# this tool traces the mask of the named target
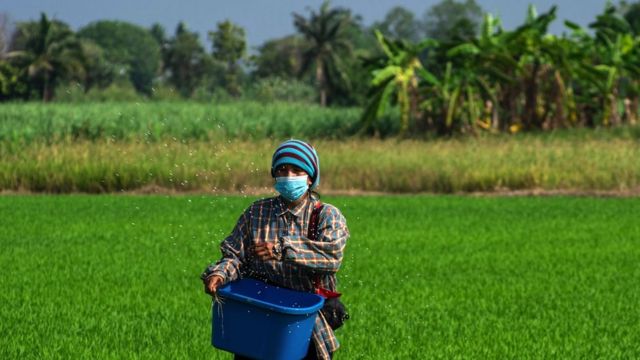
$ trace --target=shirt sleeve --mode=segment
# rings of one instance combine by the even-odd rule
[[[246,210],[240,217],[231,234],[222,241],[220,248],[223,257],[215,263],[208,266],[200,276],[203,280],[215,275],[221,276],[225,283],[235,280],[239,277],[240,269],[245,257],[245,245],[248,241],[250,230],[250,223],[249,210]]]
[[[306,237],[292,237],[286,236],[282,237],[282,253],[283,261],[293,263],[302,268],[316,272],[325,273],[336,273],[340,267],[346,242],[349,236],[349,232],[346,224],[346,220],[337,208],[329,205],[325,205],[320,215],[317,240],[311,240]]]

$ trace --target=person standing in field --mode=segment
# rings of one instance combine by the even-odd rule
[[[315,149],[304,141],[289,140],[277,147],[272,158],[271,173],[278,196],[256,201],[244,211],[232,232],[221,244],[222,259],[208,267],[201,276],[206,293],[214,295],[219,287],[236,279],[250,277],[290,289],[321,294],[327,298],[324,308],[318,314],[312,334],[308,353],[305,359],[330,359],[339,346],[333,329],[340,326],[345,317],[342,306],[337,299],[336,275],[341,265],[344,250],[349,234],[345,218],[337,208],[329,204],[323,204],[314,190],[320,183],[320,168],[319,159]],[[240,355],[235,355],[235,359],[243,359]],[[338,320],[336,324],[336,309]]]

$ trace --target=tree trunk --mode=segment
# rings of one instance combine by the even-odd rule
[[[623,100],[624,108],[624,112],[622,118],[622,123],[626,122],[627,124],[631,124],[632,122],[632,118],[631,101],[628,97]]]
[[[417,77],[414,76],[411,81],[409,90],[410,102],[410,116],[412,120],[411,127],[418,131],[424,131],[420,127],[421,121],[419,121],[422,116],[419,107],[419,95],[417,89]]]
[[[500,131],[507,131],[511,125],[521,122],[520,115],[518,111],[517,100],[522,90],[514,85],[506,85],[500,100],[500,106],[503,112],[503,116],[500,122]]]
[[[492,107],[491,116],[491,129],[497,132],[498,130],[499,132],[500,121],[498,109],[497,105]]]
[[[398,90],[398,101],[400,108],[401,116],[401,120],[400,135],[401,137],[405,136],[409,126],[409,121],[411,108],[409,96],[409,90],[407,84],[403,84],[402,88]]]
[[[49,102],[51,99],[53,95],[53,90],[52,92],[51,85],[49,75],[46,71],[44,74],[43,96],[43,102]]]
[[[540,127],[539,120],[537,114],[537,103],[538,83],[537,79],[539,67],[539,63],[535,61],[529,78],[526,84],[525,93],[525,121],[524,125],[527,130]]]
[[[610,102],[611,110],[611,120],[610,122],[612,126],[619,126],[621,121],[620,120],[620,115],[618,109],[618,100],[617,102],[618,96],[618,88],[619,87],[615,86],[614,87],[609,98]]]
[[[638,116],[638,112],[639,100],[638,96],[634,96],[632,100],[631,101],[631,110],[629,119],[631,125],[635,125],[637,122]]]
[[[552,124],[552,128],[558,128],[562,126],[565,122],[565,113],[564,109],[566,89],[564,82],[561,75],[559,71],[555,71],[554,75],[555,81],[554,97],[555,103],[555,112],[553,116]]]
[[[238,84],[238,68],[235,62],[229,61],[227,65],[228,70],[225,77],[226,85],[227,90],[230,95],[234,97],[239,97],[241,93],[240,88]]]
[[[318,87],[320,99],[320,104],[322,107],[326,107],[327,97],[325,85],[325,81],[323,68],[323,64],[321,59],[318,59],[316,65],[316,82]]]

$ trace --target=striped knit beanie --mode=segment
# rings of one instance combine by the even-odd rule
[[[319,159],[315,149],[310,145],[305,142],[299,140],[291,139],[280,144],[274,153],[272,159],[271,173],[274,178],[275,176],[275,169],[279,166],[285,164],[295,165],[305,171],[309,176],[312,181],[310,189],[314,189],[319,185],[320,179],[320,174]]]

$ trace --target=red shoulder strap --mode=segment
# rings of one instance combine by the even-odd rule
[[[319,215],[324,205],[321,201],[317,201],[312,211],[309,223],[308,232],[307,237],[311,240],[316,240],[317,236],[319,221]]]

